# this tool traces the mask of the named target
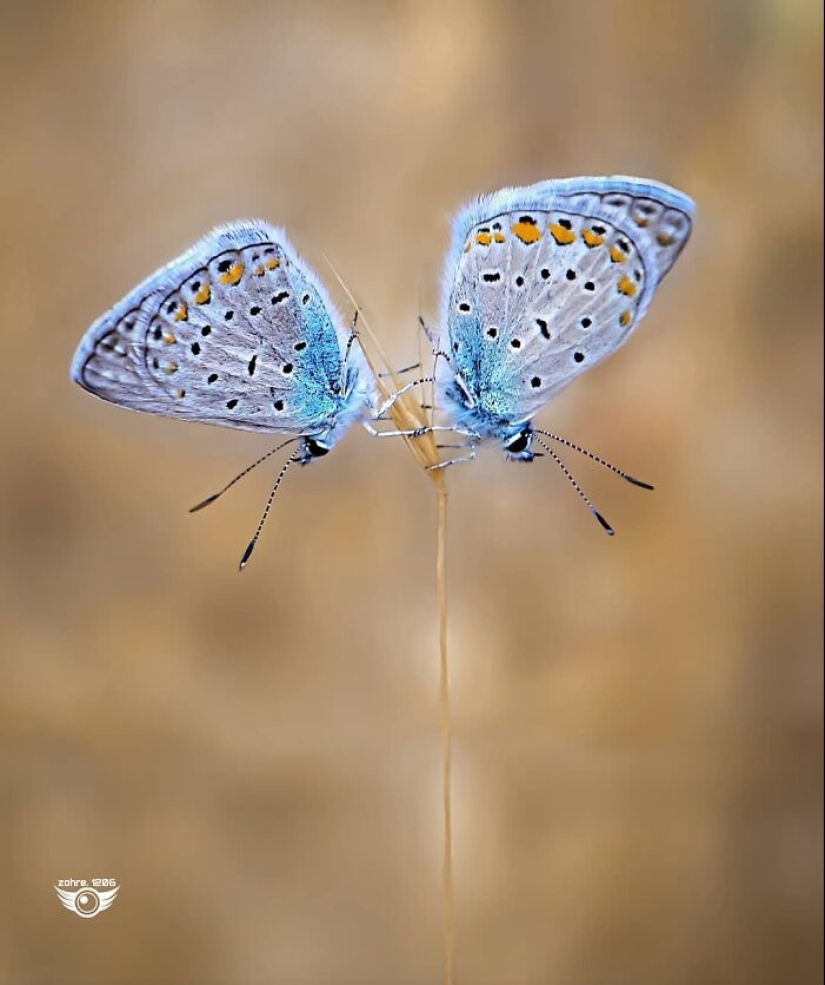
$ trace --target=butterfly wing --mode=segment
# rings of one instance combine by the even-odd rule
[[[528,420],[574,378],[616,350],[629,336],[643,316],[661,280],[672,267],[690,235],[694,210],[691,200],[671,187],[639,179],[618,177],[550,181],[522,189],[507,189],[474,201],[457,215],[445,279],[442,318],[453,363],[474,400],[490,415],[514,423]]]
[[[72,365],[72,378],[91,393],[119,405],[151,413],[248,430],[311,433],[333,425],[341,405],[342,361],[346,338],[334,308],[314,275],[300,260],[282,231],[260,221],[242,221],[215,229],[169,265],[156,272],[90,327],[79,346]]]

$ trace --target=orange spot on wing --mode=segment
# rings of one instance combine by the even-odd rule
[[[179,322],[182,321],[186,321],[188,316],[188,306],[185,301],[181,301],[175,314],[175,320]]]
[[[610,253],[611,261],[615,263],[624,263],[627,259],[628,255],[622,251],[615,244],[610,247]]]
[[[165,370],[168,375],[171,375],[178,371],[179,367],[176,362],[171,362],[166,365]]]
[[[622,327],[626,327],[630,325],[632,321],[632,314],[629,310],[625,310],[620,317],[620,323]]]
[[[494,239],[496,243],[501,243],[505,242],[505,235],[501,232],[497,231],[494,235]]]
[[[631,298],[635,296],[637,292],[637,287],[627,275],[624,275],[619,282],[617,288],[620,293]]]
[[[244,265],[240,263],[236,263],[227,271],[220,275],[220,281],[225,284],[232,286],[235,286],[240,283],[244,272]]]
[[[206,304],[210,302],[211,298],[211,289],[209,284],[205,283],[198,291],[194,299],[195,303],[200,304]]]
[[[542,234],[536,223],[518,222],[513,225],[512,230],[515,236],[524,243],[529,245],[539,240]]]
[[[280,265],[280,261],[277,259],[272,259],[267,261],[265,265],[268,270],[272,270],[277,269]]]
[[[168,345],[176,344],[177,340],[174,334],[170,332],[166,332],[163,337],[163,341]]]
[[[481,231],[476,235],[475,240],[477,244],[485,247],[491,245],[492,241],[492,236],[489,232],[485,231]]]
[[[552,223],[548,228],[557,244],[562,245],[569,245],[575,242],[577,238],[576,234],[571,230],[565,228],[557,223]]]
[[[582,236],[588,248],[592,248],[597,247],[603,244],[605,240],[605,236],[596,234],[596,233],[589,229],[585,229],[582,234]]]
[[[649,219],[642,217],[637,217],[635,220],[636,225],[641,228],[646,228],[649,224]]]
[[[660,232],[657,236],[657,242],[660,246],[665,247],[672,245],[676,242],[676,238],[672,235],[664,232]]]

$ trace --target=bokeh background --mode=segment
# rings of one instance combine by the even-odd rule
[[[71,353],[88,324],[140,279],[219,221],[254,214],[282,224],[330,287],[329,254],[398,365],[416,358],[418,305],[432,319],[451,212],[470,196],[505,185],[570,174],[635,173],[672,182],[698,201],[696,234],[632,342],[565,393],[541,420],[658,485],[650,496],[580,461],[569,462],[619,535],[608,541],[552,466],[509,466],[496,451],[450,474],[449,586],[455,741],[455,857],[458,981],[469,984],[797,985],[821,980],[822,824],[822,9],[816,0],[629,2],[57,3],[7,0],[0,7],[2,265],[0,467],[3,798],[0,980],[16,985],[324,985],[440,982],[442,974],[440,760],[434,591],[434,491],[404,446],[353,433],[329,460],[291,477],[249,570],[235,568],[270,485],[259,473],[213,509],[190,518],[185,510],[270,446],[265,438],[135,415],[93,400],[67,379]],[[85,922],[60,908],[51,886],[68,877],[115,877],[123,888],[113,909]]]

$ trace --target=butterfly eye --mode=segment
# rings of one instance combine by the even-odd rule
[[[305,445],[306,449],[312,457],[322,457],[330,451],[329,447],[316,439],[312,438],[307,438],[305,441]]]
[[[520,454],[526,451],[530,444],[530,436],[528,432],[520,432],[514,436],[511,440],[505,443],[505,448],[507,452],[515,454]]]

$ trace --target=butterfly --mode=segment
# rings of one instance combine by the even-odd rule
[[[356,332],[344,330],[341,320],[320,282],[291,246],[283,231],[256,219],[219,226],[142,283],[89,328],[76,351],[70,372],[74,381],[98,397],[127,408],[170,417],[250,431],[283,433],[293,436],[246,469],[218,493],[198,504],[193,511],[212,503],[244,475],[291,442],[298,445],[279,473],[258,527],[240,562],[243,569],[254,549],[281,481],[292,463],[307,464],[327,454],[353,423],[369,419],[376,397],[375,380],[358,345]]]
[[[603,527],[612,534],[613,530],[594,508],[546,438],[555,440],[603,465],[635,485],[652,488],[572,442],[534,427],[532,418],[572,381],[615,351],[637,328],[664,276],[669,272],[690,237],[695,206],[687,196],[665,184],[629,177],[585,177],[541,182],[526,188],[507,188],[475,199],[456,215],[443,281],[440,336],[435,337],[437,371],[427,381],[438,383],[438,403],[453,423],[433,430],[451,430],[468,438],[468,453],[434,467],[444,467],[475,458],[477,441],[497,440],[508,459],[529,462],[542,453],[532,450],[535,442],[559,465]]]

